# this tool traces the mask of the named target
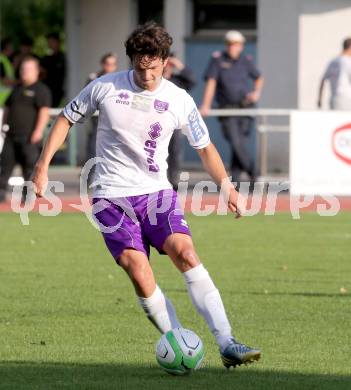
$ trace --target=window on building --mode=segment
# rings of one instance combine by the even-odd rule
[[[257,22],[256,20],[257,0],[193,0],[193,28],[195,33],[199,33],[203,31],[236,29],[241,30],[256,30]]]
[[[152,20],[160,24],[163,24],[163,5],[164,1],[162,0],[138,0],[138,24],[142,24],[148,21]]]

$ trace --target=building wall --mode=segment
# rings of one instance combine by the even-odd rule
[[[329,61],[341,53],[342,41],[346,38],[351,36],[351,0],[312,0],[314,1],[302,2],[299,20],[299,38],[298,89],[298,108],[305,109],[316,109],[317,96],[320,80]],[[326,94],[324,100],[324,107],[328,106],[328,94]]]
[[[261,101],[261,107],[272,107],[310,109],[316,108],[317,94],[320,78],[329,60],[340,53],[342,39],[351,35],[351,4],[350,0],[278,0],[258,0],[258,63],[265,76],[266,84]]]
[[[298,94],[297,88],[298,40],[298,14],[300,0],[258,0],[258,32],[257,37],[258,65],[264,75],[265,81],[265,86],[260,103],[260,107],[271,108],[294,108],[297,106]]]
[[[176,53],[177,57],[184,61],[185,51],[185,38],[188,32],[186,15],[188,11],[188,5],[187,0],[164,0],[164,24],[166,28],[171,35],[173,39],[172,51]]]
[[[99,62],[102,55],[110,51],[117,53],[118,57],[119,70],[127,69],[129,65],[128,60],[125,55],[124,42],[128,34],[132,31],[136,24],[136,9],[134,0],[66,0],[66,27],[68,62],[68,98],[74,97],[85,85],[89,74],[98,70],[100,66]],[[84,161],[86,152],[87,135],[91,125],[89,122],[81,126],[77,126],[78,162]]]
[[[259,66],[265,78],[265,86],[259,106],[270,108],[295,108],[308,109],[315,108],[319,81],[327,62],[340,52],[341,40],[350,35],[351,5],[350,0],[257,0],[258,8],[257,52]],[[123,43],[127,35],[137,24],[137,15],[136,0],[66,0],[66,24],[68,59],[68,97],[74,96],[84,85],[89,74],[99,68],[99,59],[106,51],[116,51],[119,57],[119,69],[126,69],[129,65],[125,56]],[[174,47],[179,57],[185,59],[185,44],[184,39],[189,33],[190,0],[164,0],[164,23],[175,39]],[[287,133],[269,136],[269,167],[271,171],[288,171],[288,157],[289,147]],[[84,154],[85,131],[79,129],[78,136],[79,151]],[[280,118],[276,123],[285,123]]]
[[[351,34],[350,26],[351,14],[351,0],[258,0],[258,64],[263,73],[265,80],[265,86],[259,106],[269,108],[316,109],[317,97],[320,80],[328,62],[340,53],[342,40]],[[288,171],[289,141],[289,134],[271,134],[268,138],[268,151],[269,159],[268,163],[270,171]],[[275,124],[284,123],[284,118],[269,120]],[[328,102],[328,90],[323,101]]]
[[[79,42],[77,49],[80,72],[79,79],[81,85],[84,85],[89,74],[99,69],[99,61],[101,56],[105,53],[111,51],[117,53],[119,60],[119,69],[125,69],[129,66],[125,55],[124,42],[128,34],[135,27],[135,12],[133,12],[134,2],[129,0],[78,0],[76,11],[80,14],[76,19],[75,30],[74,34],[78,34],[79,38]],[[68,0],[66,4],[73,3],[76,1]],[[68,37],[70,41],[74,37]]]
[[[298,89],[297,85],[298,71],[298,26],[299,4],[300,0],[258,0],[258,6],[257,13],[258,19],[257,46],[258,66],[262,73],[265,80],[265,84],[259,105],[264,108],[296,108],[298,99]],[[268,143],[267,149],[268,160],[268,172],[285,173],[289,171],[289,135],[286,133],[275,133],[267,135]],[[276,118],[271,117],[266,120],[275,125],[288,125],[288,117]]]

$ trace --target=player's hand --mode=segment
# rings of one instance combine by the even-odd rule
[[[232,188],[229,193],[228,206],[229,210],[233,212],[235,214],[235,218],[239,218],[243,215],[245,214],[247,200],[238,192],[233,188]]]
[[[48,170],[47,168],[42,166],[38,163],[35,168],[31,179],[33,183],[34,189],[36,196],[41,197],[43,196],[47,187],[48,181]]]
[[[34,131],[31,136],[30,141],[31,144],[35,144],[41,141],[42,139],[42,132]]]

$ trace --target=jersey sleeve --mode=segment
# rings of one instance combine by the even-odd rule
[[[98,95],[99,85],[98,80],[95,80],[90,83],[71,101],[64,107],[63,111],[63,115],[72,123],[82,123],[88,118],[92,116],[98,107]]]
[[[198,110],[194,101],[187,93],[184,102],[184,106],[182,114],[180,120],[180,128],[182,132],[187,138],[191,146],[196,149],[201,149],[209,145],[211,141],[210,140],[209,133],[206,124],[205,124],[201,115]]]

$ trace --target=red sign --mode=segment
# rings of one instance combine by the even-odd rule
[[[351,165],[351,122],[338,128],[333,132],[332,139],[332,149],[336,156],[344,162]]]

